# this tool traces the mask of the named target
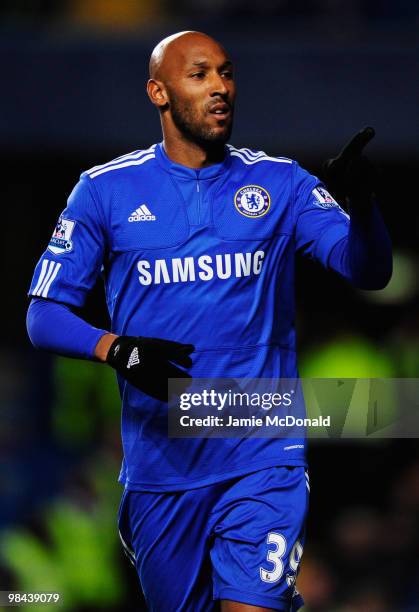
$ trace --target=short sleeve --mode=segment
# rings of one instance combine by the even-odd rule
[[[78,307],[84,304],[87,294],[93,287],[101,271],[105,253],[105,232],[104,225],[99,214],[100,210],[91,190],[90,179],[83,176],[71,193],[66,207],[59,217],[47,248],[41,257],[36,267],[28,295],[51,299]]]
[[[329,193],[319,179],[295,164],[294,171],[294,203],[295,225],[295,241],[297,250],[307,256],[321,262],[327,268],[329,256],[335,244],[349,234],[349,217]]]

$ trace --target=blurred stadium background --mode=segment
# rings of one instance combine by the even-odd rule
[[[119,401],[112,372],[97,364],[76,362],[32,350],[25,332],[26,293],[35,263],[51,234],[57,216],[82,170],[160,139],[158,120],[144,93],[148,55],[155,43],[167,34],[184,29],[200,29],[222,40],[236,62],[239,95],[233,143],[295,158],[312,173],[319,173],[322,160],[336,153],[353,132],[365,125],[374,125],[377,135],[367,151],[383,170],[381,206],[392,235],[395,252],[395,272],[389,288],[374,294],[355,291],[336,277],[305,261],[298,265],[298,319],[301,374],[306,376],[419,377],[418,211],[416,189],[418,170],[418,46],[419,6],[416,0],[261,0],[251,3],[243,0],[4,0],[0,7],[0,50],[2,58],[2,95],[0,99],[3,307],[0,386],[1,408],[0,445],[0,590],[62,591],[65,611],[143,610],[136,577],[119,547],[115,522],[121,489],[116,482],[121,454],[119,438]],[[411,612],[419,610],[419,452],[417,439],[311,443],[310,454],[312,493],[307,545],[299,585],[310,612]],[[101,287],[96,289],[83,313],[91,322],[106,326]]]

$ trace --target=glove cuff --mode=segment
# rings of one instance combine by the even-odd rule
[[[117,366],[120,356],[120,352],[122,349],[121,344],[129,338],[126,336],[118,336],[112,343],[109,348],[106,358],[106,362],[113,367]]]

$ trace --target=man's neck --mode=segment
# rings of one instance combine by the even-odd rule
[[[199,169],[213,165],[222,162],[225,156],[225,151],[224,144],[220,143],[209,146],[204,146],[184,139],[176,138],[172,138],[165,135],[163,141],[164,150],[169,158],[173,161],[177,163],[190,168]]]

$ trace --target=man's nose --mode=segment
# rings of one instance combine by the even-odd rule
[[[226,95],[228,92],[228,87],[227,87],[225,79],[219,74],[218,73],[214,73],[212,78],[211,81],[211,92],[210,92],[212,96],[219,95]]]

